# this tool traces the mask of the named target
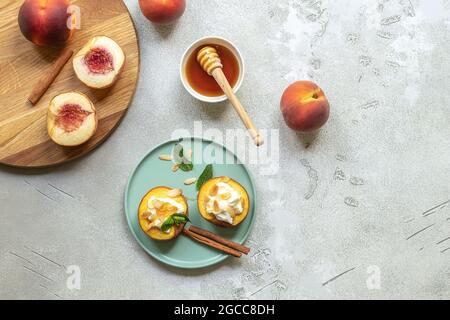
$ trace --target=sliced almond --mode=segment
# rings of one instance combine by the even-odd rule
[[[221,198],[224,200],[229,200],[227,199],[231,198],[231,194],[228,192],[223,194],[222,193]]]
[[[218,202],[215,200],[213,204],[213,206],[214,212],[218,212],[220,209]]]
[[[160,155],[159,158],[161,160],[166,161],[170,161],[174,158],[172,156],[167,154],[162,154],[164,155]]]
[[[172,189],[170,190],[169,190],[167,194],[168,194],[168,196],[173,198],[176,197],[180,196],[182,194],[182,190],[180,189]]]
[[[211,188],[210,193],[211,196],[216,196],[218,192],[219,188],[217,185],[215,185]]]
[[[157,209],[161,209],[161,208],[163,204],[162,202],[158,200],[154,200],[153,203],[154,207]]]
[[[184,182],[185,185],[190,185],[196,182],[197,180],[197,178],[188,178],[190,179],[186,179]]]
[[[145,211],[141,216],[143,217],[141,218],[147,219],[151,216],[151,212],[147,211]]]
[[[233,208],[229,206],[228,205],[225,209],[225,211],[227,211],[230,215],[233,219],[236,215],[235,212]]]
[[[192,157],[192,149],[189,149],[188,154],[187,152],[187,157],[190,161]]]
[[[180,164],[177,163],[173,165],[171,169],[173,173],[174,172],[175,172],[179,169],[180,165]]]

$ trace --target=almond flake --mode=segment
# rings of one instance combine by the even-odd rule
[[[221,197],[223,200],[227,200],[231,198],[231,194],[228,192],[226,193],[221,195]]]
[[[230,215],[233,219],[236,215],[235,212],[233,208],[229,206],[228,205],[225,209],[225,211],[227,211]]]
[[[177,163],[173,165],[171,169],[173,173],[174,172],[175,172],[179,169],[180,165],[180,164]]]
[[[197,178],[189,178],[188,180],[187,178],[184,182],[185,185],[190,185],[196,182]]]
[[[160,209],[161,208],[163,204],[162,202],[158,200],[155,200],[154,199],[153,204],[156,209]]]
[[[141,216],[143,217],[141,218],[147,219],[151,216],[151,212],[147,211],[145,211]]]
[[[213,204],[214,206],[213,205],[214,211],[214,212],[218,212],[220,209],[218,202],[215,200]]]
[[[170,155],[164,154],[165,155],[161,155],[160,154],[159,159],[165,161],[170,161],[174,158]]]
[[[219,187],[216,185],[215,185],[211,188],[210,195],[212,196],[216,196],[218,192]]]
[[[182,190],[180,189],[173,189],[169,190],[167,194],[168,194],[168,196],[173,198],[181,195],[182,194]]]

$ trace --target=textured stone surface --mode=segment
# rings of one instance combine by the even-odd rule
[[[450,3],[445,0],[389,0],[341,1],[191,0],[181,21],[175,27],[154,27],[142,16],[136,1],[127,0],[128,5],[138,30],[142,56],[140,81],[133,104],[121,125],[108,141],[90,155],[59,168],[28,171],[0,167],[0,298],[177,298],[450,298],[450,239],[450,149],[449,102],[450,64]],[[248,243],[254,248],[251,256],[204,270],[185,271],[161,265],[145,254],[128,230],[123,211],[123,192],[128,175],[148,149],[171,136],[172,129],[183,128],[192,130],[194,120],[203,120],[203,128],[231,128],[240,126],[232,109],[223,104],[212,106],[197,102],[185,92],[179,80],[178,61],[185,48],[198,37],[212,34],[221,35],[235,41],[245,57],[247,74],[239,95],[260,128],[279,128],[280,148],[280,170],[276,175],[265,176],[253,165],[260,197],[260,210]],[[281,118],[278,105],[281,92],[291,81],[307,78],[320,84],[332,104],[332,114],[326,127],[314,136],[301,136],[287,129]],[[68,290],[65,268],[74,264],[81,268],[81,290]],[[379,270],[381,278],[380,289],[369,290],[367,280]]]

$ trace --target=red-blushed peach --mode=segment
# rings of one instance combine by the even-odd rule
[[[27,39],[37,45],[46,46],[59,46],[65,43],[73,34],[73,28],[69,28],[68,23],[70,20],[73,26],[74,24],[75,15],[68,11],[70,4],[68,0],[26,0],[22,5],[19,11],[18,20],[19,26],[22,33]]]
[[[282,114],[287,125],[292,129],[301,132],[310,132],[318,129],[326,123],[329,117],[330,108],[329,103],[324,93],[320,87],[311,81],[297,81],[289,86],[283,93],[280,104]]]
[[[178,19],[182,16],[185,10],[186,4],[186,0],[139,0],[139,4],[142,12],[144,16],[152,22],[159,24],[168,24],[172,23]]]

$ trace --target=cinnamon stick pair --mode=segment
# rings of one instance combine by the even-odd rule
[[[183,232],[185,235],[199,242],[204,244],[235,257],[241,257],[243,253],[247,255],[250,251],[250,248],[232,241],[224,238],[216,234],[211,232],[194,226],[190,226],[189,229],[184,229]]]

